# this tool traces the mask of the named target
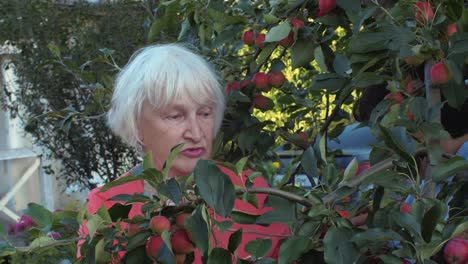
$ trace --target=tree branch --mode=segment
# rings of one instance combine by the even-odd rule
[[[16,251],[23,252],[29,252],[42,248],[59,246],[66,245],[77,242],[80,238],[81,237],[75,237],[73,238],[61,240],[56,240],[44,243],[42,243],[36,246],[35,246],[15,247]]]

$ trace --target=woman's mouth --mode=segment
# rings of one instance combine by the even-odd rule
[[[182,151],[181,154],[190,158],[198,158],[202,157],[205,153],[206,152],[205,148],[189,148]]]

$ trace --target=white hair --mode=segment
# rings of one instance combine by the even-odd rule
[[[215,124],[214,129],[215,135],[219,131],[224,114],[225,104],[224,92],[214,70],[205,59],[179,44],[163,44],[149,46],[141,49],[134,53],[127,64],[117,76],[110,109],[107,116],[109,125],[112,131],[123,139],[129,146],[137,147],[142,143],[138,136],[138,121],[144,102],[150,102],[157,110],[165,107],[187,95],[196,102],[202,104],[209,102],[215,106],[214,112]]]

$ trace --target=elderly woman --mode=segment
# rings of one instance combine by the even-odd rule
[[[130,145],[146,153],[152,153],[154,168],[161,170],[172,148],[178,144],[184,143],[182,150],[173,162],[168,176],[173,177],[191,174],[198,160],[211,158],[213,140],[221,125],[225,104],[223,89],[210,65],[200,56],[193,53],[185,47],[174,44],[150,46],[142,49],[135,54],[117,77],[111,108],[108,115],[108,121],[112,131]],[[234,224],[230,230],[223,233],[215,230],[214,246],[227,248],[230,234],[239,228],[243,228],[243,238],[237,253],[240,258],[248,258],[248,253],[243,249],[246,243],[257,238],[271,238],[273,245],[269,257],[276,257],[278,253],[279,241],[290,233],[285,224],[276,223],[269,226]],[[145,192],[143,181],[135,181],[100,192],[98,188],[89,193],[87,209],[90,214],[95,214],[103,204],[108,209],[117,202],[107,200],[118,194],[129,194]],[[263,207],[266,195],[258,195],[258,208],[240,200],[236,200],[235,209],[254,214],[262,214],[272,209]],[[220,168],[229,176],[235,185],[241,185],[240,178],[224,168]],[[141,204],[134,204],[129,214],[129,218],[141,214]],[[254,186],[261,187],[267,186],[266,181],[258,176],[254,182]],[[195,251],[195,263],[201,263],[200,253]],[[217,221],[223,220],[219,216],[215,216]]]

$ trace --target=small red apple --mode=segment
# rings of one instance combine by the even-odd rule
[[[303,28],[305,24],[304,21],[301,20],[295,17],[290,20],[290,21],[291,24],[294,28],[299,29]]]
[[[292,46],[294,42],[294,32],[292,31],[291,30],[287,37],[284,38],[277,43],[285,48],[288,48]]]
[[[254,44],[255,42],[254,35],[255,35],[253,31],[254,30],[249,30],[244,32],[242,40],[243,40],[244,44],[249,45],[249,46]]]
[[[150,229],[155,233],[160,234],[165,231],[169,231],[171,225],[169,220],[164,216],[155,216],[151,218],[149,225]]]
[[[127,237],[132,237],[136,234],[140,232],[143,229],[138,225],[140,224],[132,223],[128,223],[126,227],[126,233]]]
[[[389,93],[391,94],[387,94],[384,98],[385,99],[391,99],[392,101],[391,105],[400,104],[401,104],[404,99],[403,95],[400,93]]]
[[[188,213],[181,213],[176,216],[176,225],[181,228],[185,228],[185,219],[191,215]]]
[[[281,87],[284,83],[286,79],[285,76],[282,72],[278,71],[279,72],[271,72],[268,74],[268,78],[269,84],[275,87]]]
[[[414,120],[415,116],[414,115],[411,111],[408,110],[406,113],[406,117],[410,120]]]
[[[447,35],[450,37],[451,36],[458,31],[457,27],[455,23],[451,23],[447,25]]]
[[[319,7],[319,11],[317,15],[319,17],[323,16],[330,12],[331,11],[336,8],[336,0],[319,0],[318,7]]]
[[[266,97],[260,94],[258,95],[256,95],[253,100],[253,106],[258,109],[262,111],[264,111],[268,109],[269,105],[269,99]]]
[[[366,163],[363,163],[359,165],[357,170],[356,172],[356,176],[360,174],[361,172],[370,168],[371,166],[369,162],[364,162]]]
[[[265,39],[265,34],[257,34],[255,40],[255,45],[259,48],[263,48],[264,43]]]
[[[300,141],[304,143],[308,143],[309,142],[309,138],[308,136],[305,132],[301,131],[300,131],[296,133],[299,137]]]
[[[147,255],[155,259],[160,248],[164,242],[161,236],[157,235],[155,236],[150,237],[146,244],[146,251]]]
[[[434,15],[433,9],[430,3],[428,2],[418,1],[415,6],[415,18],[418,24],[426,24],[431,20],[433,19]]]
[[[176,264],[183,264],[185,263],[186,255],[187,254],[175,254],[175,258]]]
[[[337,210],[337,212],[342,218],[347,219],[349,218],[349,213],[347,211],[343,210]]]
[[[464,264],[468,263],[468,240],[467,240],[463,238],[454,238],[447,242],[447,244],[445,245],[443,253],[445,261],[449,264]]]
[[[404,213],[411,214],[412,211],[411,206],[410,204],[406,203],[402,203],[400,207],[400,211]]]
[[[269,80],[268,75],[262,72],[259,72],[254,75],[253,80],[254,83],[256,88],[261,90],[266,91],[270,90],[271,88],[269,84]]]
[[[431,80],[433,84],[443,84],[447,83],[450,79],[450,76],[449,71],[447,67],[444,62],[438,62],[431,67],[430,72]]]
[[[190,253],[194,251],[194,246],[187,233],[185,229],[178,229],[173,232],[171,238],[171,244],[172,248],[175,253],[179,253],[186,254]]]

